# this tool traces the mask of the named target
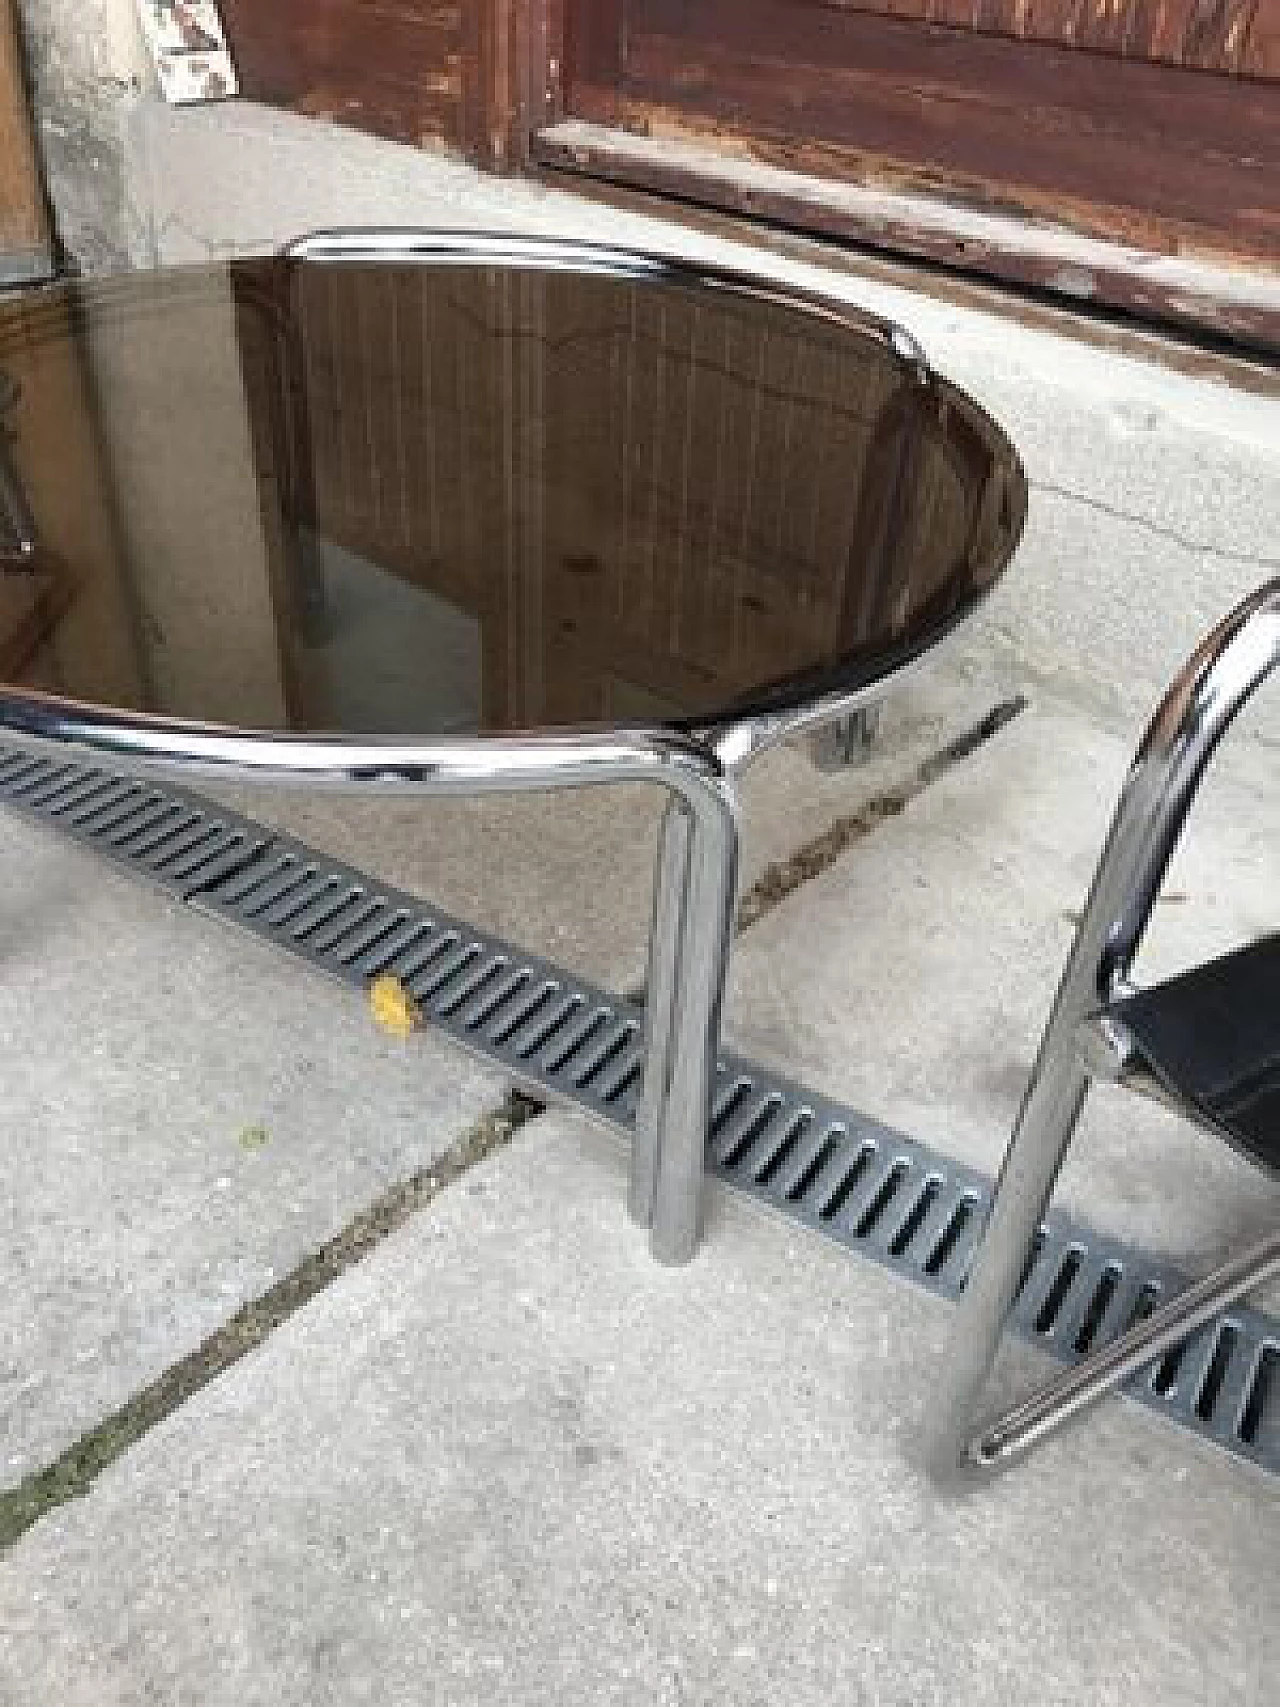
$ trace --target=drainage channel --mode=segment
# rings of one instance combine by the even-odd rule
[[[503,1068],[517,1087],[534,1095],[578,1104],[628,1135],[633,1128],[641,1068],[642,1010],[296,842],[190,794],[0,745],[0,800],[71,835],[204,913],[244,928],[358,988],[384,973],[398,976],[427,1015],[432,1028]],[[944,1297],[955,1299],[963,1284],[990,1193],[989,1181],[914,1140],[727,1052],[720,1063],[708,1148],[708,1165],[717,1178],[833,1241]],[[1263,1469],[1280,1475],[1280,1322],[1249,1307],[1236,1306],[1129,1384],[1129,1393],[1168,1419]],[[1025,1337],[1067,1362],[1108,1342],[1186,1283],[1183,1273],[1054,1212],[1042,1228],[1023,1280],[1015,1321]]]

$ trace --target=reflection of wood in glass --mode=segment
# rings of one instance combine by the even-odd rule
[[[16,410],[20,397],[20,386],[13,376],[0,367],[0,565],[19,571],[34,555],[36,547],[36,528],[24,487],[10,450],[10,440],[14,433],[7,420]]]
[[[9,679],[54,690],[65,680],[75,681],[76,691],[127,704],[141,703],[143,681],[112,511],[109,476],[89,398],[81,347],[73,334],[73,318],[65,303],[35,296],[8,302],[0,332],[0,368],[5,376],[9,405],[0,428],[6,434],[5,463],[26,512],[34,548],[18,575],[0,572],[0,674]]]
[[[450,731],[722,712],[799,677],[929,641],[1001,565],[1021,520],[1022,486],[1012,454],[965,398],[901,363],[879,339],[716,291],[499,268],[295,264],[272,259],[12,298],[0,319],[0,365],[12,378],[5,450],[12,541],[29,537],[42,578],[0,605],[5,674],[28,673],[37,650],[47,685],[99,700],[247,724],[370,728]]]
[[[481,622],[485,722],[504,726],[610,717],[622,682],[637,700],[712,711],[766,684],[893,638],[918,609],[953,597],[969,556],[990,471],[989,443],[946,389],[922,384],[876,340],[782,316],[775,308],[649,284],[472,268],[303,266],[292,271],[278,305],[286,346],[294,517],[316,533],[444,599]],[[295,614],[323,601],[308,584],[303,550],[282,578],[282,597]]]
[[[712,350],[702,308],[677,294],[496,275],[485,282],[408,270],[382,275],[328,268],[301,273],[294,303],[308,385],[318,528],[345,546],[416,579],[485,619],[489,714],[504,722],[553,718],[567,693],[581,706],[581,680],[564,688],[566,657],[579,657],[578,675],[603,681],[607,674],[682,703],[752,678],[767,653],[772,668],[807,655],[832,611],[815,597],[809,623],[796,623],[796,569],[816,592],[823,575],[787,550],[787,461],[780,434],[800,445],[814,405],[793,390],[780,409],[777,391],[802,371],[798,340],[762,373],[749,327],[731,327]]]
[[[0,366],[0,677],[36,686],[41,676],[34,661],[66,602],[66,578],[57,576],[47,553],[41,549],[37,526],[14,450],[18,430],[12,423],[21,402],[21,385],[12,371]]]

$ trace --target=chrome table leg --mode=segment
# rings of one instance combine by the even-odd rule
[[[676,993],[687,886],[691,820],[689,809],[681,797],[673,796],[666,807],[660,834],[646,982],[644,1025],[644,1070],[631,1159],[628,1205],[632,1219],[641,1226],[652,1227],[659,1165],[661,1131],[669,1095]]]
[[[717,790],[717,802],[698,801],[688,822],[678,959],[667,1049],[668,1070],[653,1202],[651,1250],[656,1259],[667,1264],[684,1264],[694,1255],[700,1238],[706,1147],[714,1088],[736,892],[738,841],[733,800],[726,785]]]
[[[657,867],[646,998],[644,1074],[631,1165],[629,1205],[633,1219],[651,1228],[651,1251],[659,1261],[679,1265],[691,1259],[699,1244],[705,1151],[715,1079],[737,878],[738,840],[735,797],[727,778],[698,777],[670,801],[663,821]]]
[[[855,768],[867,762],[874,750],[880,731],[882,707],[879,701],[861,707],[826,725],[811,737],[810,748],[811,759],[816,768],[825,772],[836,772]]]

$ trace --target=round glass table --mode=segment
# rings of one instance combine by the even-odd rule
[[[686,1260],[698,1240],[703,1153],[737,866],[736,779],[772,743],[864,708],[974,610],[1008,563],[1023,526],[1027,488],[1014,447],[979,406],[934,373],[908,334],[843,306],[749,277],[641,254],[535,238],[391,232],[308,237],[273,257],[49,287],[0,300],[0,726],[19,744],[73,749],[113,768],[428,793],[655,782],[670,795],[659,855],[646,1001],[644,1078],[632,1164],[631,1207],[662,1260]]]

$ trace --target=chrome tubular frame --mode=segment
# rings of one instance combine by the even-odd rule
[[[1091,1078],[1109,1070],[1102,1054],[1107,1004],[1124,991],[1160,888],[1207,765],[1238,712],[1280,660],[1280,580],[1273,580],[1243,603],[1205,638],[1170,688],[1151,723],[1127,777],[996,1186],[983,1239],[957,1309],[933,1446],[935,1469],[949,1477],[962,1461],[992,1467],[1024,1448],[1185,1336],[1219,1307],[1261,1284],[1277,1263],[1277,1239],[1270,1239],[1164,1308],[1111,1349],[1098,1354],[1004,1417],[974,1432],[978,1403],[1018,1294],[1027,1257],[1076,1127]],[[1111,1076],[1122,1070],[1123,1039],[1116,1039]]]
[[[658,728],[430,741],[297,736],[165,720],[0,687],[0,727],[27,745],[69,748],[124,772],[162,771],[187,780],[194,774],[234,781],[438,794],[538,790],[647,781],[666,789],[669,797],[659,852],[649,956],[644,1072],[629,1191],[631,1215],[651,1230],[651,1250],[662,1262],[683,1263],[692,1257],[699,1239],[705,1144],[716,1065],[738,866],[738,829],[735,778],[766,748],[877,704],[891,685],[921,663],[920,655],[903,653],[860,686],[830,685],[765,712],[726,718],[686,732]],[[880,340],[917,383],[930,384],[933,375],[918,345],[902,328],[815,293],[697,262],[578,241],[503,233],[343,229],[302,238],[280,251],[286,262],[336,264],[484,265],[675,282],[779,305]],[[948,625],[948,634],[979,606],[988,589],[978,589]],[[930,635],[928,650],[948,635]]]
[[[995,1470],[1027,1451],[1107,1393],[1179,1345],[1232,1304],[1256,1290],[1280,1271],[1280,1231],[1279,1227],[1197,1283],[1187,1289],[1108,1346],[1047,1383],[998,1418],[988,1423],[966,1449],[967,1460],[980,1469]]]
[[[602,275],[651,282],[681,282],[795,309],[838,326],[856,325],[863,333],[880,339],[902,364],[926,381],[932,372],[918,343],[905,329],[882,318],[795,285],[772,284],[752,274],[703,262],[583,240],[496,231],[418,230],[370,227],[315,232],[291,242],[279,252],[286,258],[303,261],[364,264],[379,262],[502,266],[541,271]]]
[[[651,1247],[663,1262],[683,1263],[695,1253],[700,1230],[703,1151],[719,1038],[720,1003],[727,968],[738,844],[736,795],[732,780],[704,744],[668,731],[650,730],[414,742],[242,731],[108,710],[10,688],[0,695],[0,726],[15,742],[40,750],[56,747],[128,774],[161,772],[189,782],[193,775],[226,781],[433,795],[517,792],[649,782],[670,794],[667,824],[680,823],[679,836],[663,837],[650,956],[650,989],[665,996],[661,1007],[650,998],[642,1120],[636,1137],[630,1198],[637,1220],[652,1227]]]

